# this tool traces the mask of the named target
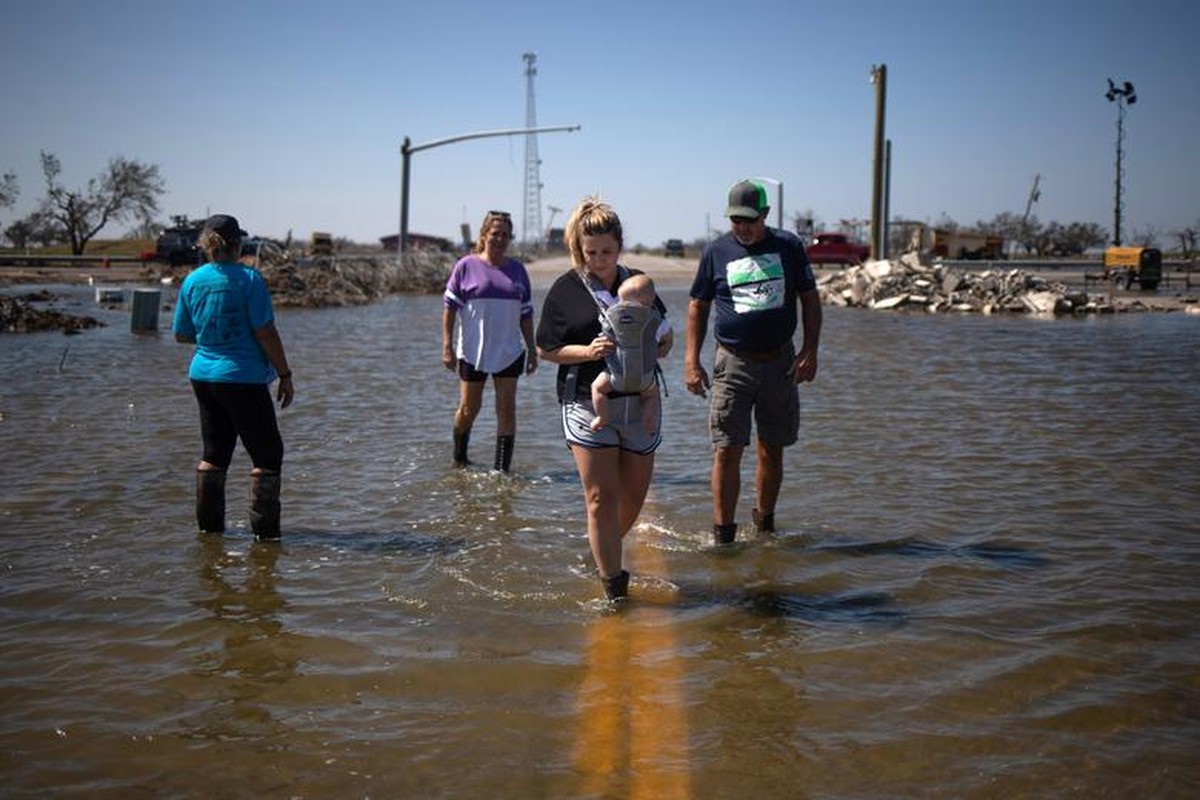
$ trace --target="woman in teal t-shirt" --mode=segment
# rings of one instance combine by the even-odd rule
[[[207,219],[198,244],[210,260],[185,277],[178,296],[173,325],[176,341],[197,345],[188,373],[198,404],[204,455],[197,466],[196,515],[201,532],[222,532],[225,527],[225,477],[239,437],[252,460],[249,518],[254,535],[269,540],[280,537],[280,476],[284,447],[268,385],[278,378],[277,398],[282,409],[290,405],[294,395],[292,375],[274,320],[269,292],[259,272],[238,262],[245,232],[233,216],[215,215]]]

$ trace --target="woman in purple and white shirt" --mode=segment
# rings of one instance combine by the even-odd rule
[[[489,211],[481,224],[476,251],[457,261],[447,282],[444,295],[442,363],[448,369],[457,371],[460,381],[460,399],[453,423],[453,461],[460,466],[470,463],[467,454],[471,429],[481,408],[483,391],[488,375],[492,376],[496,402],[497,430],[494,469],[508,472],[512,461],[516,423],[516,391],[519,375],[534,373],[538,363],[533,338],[533,310],[530,281],[523,263],[505,255],[514,232],[511,217],[507,212]]]

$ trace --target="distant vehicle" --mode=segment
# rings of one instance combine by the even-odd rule
[[[686,253],[684,244],[681,239],[668,239],[665,243],[664,250],[664,254],[669,257],[684,257]]]
[[[202,226],[201,222],[189,222],[185,216],[172,217],[175,226],[163,230],[157,238],[155,244],[155,260],[174,266],[196,265],[202,262],[201,253],[197,245]]]
[[[867,245],[857,242],[851,241],[846,234],[833,232],[822,232],[814,235],[811,243],[807,246],[806,251],[811,264],[860,264],[869,257],[870,249]]]
[[[1155,290],[1162,276],[1162,264],[1161,253],[1157,248],[1139,247],[1122,247],[1112,246],[1105,251],[1103,261],[1105,275],[1116,281],[1125,278],[1125,288],[1130,289],[1136,280],[1142,290]]]
[[[310,241],[308,251],[309,256],[328,255],[332,255],[334,250],[333,237],[331,233],[313,231],[310,236]]]

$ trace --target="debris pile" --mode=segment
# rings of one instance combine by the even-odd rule
[[[103,323],[89,316],[77,316],[69,315],[53,309],[40,308],[33,303],[51,302],[54,298],[47,291],[18,297],[0,295],[0,333],[14,333],[39,332],[60,330],[66,335],[78,334],[86,329],[102,326]]]
[[[938,312],[990,313],[999,312],[1057,315],[1079,313],[1111,312],[1117,310],[1106,295],[1089,296],[1086,292],[1016,269],[973,272],[922,262],[914,252],[893,260],[870,261],[824,277],[818,282],[823,301],[828,304],[881,310],[898,309]],[[1148,307],[1135,301],[1120,310]]]
[[[375,255],[324,257],[299,262],[292,258],[262,259],[258,267],[271,291],[273,303],[278,307],[319,307],[362,305],[376,301],[389,294],[441,294],[454,262],[454,256],[448,253],[419,251],[405,257],[403,266],[398,265],[394,256]]]

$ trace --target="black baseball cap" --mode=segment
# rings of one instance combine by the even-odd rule
[[[222,238],[228,241],[246,236],[247,232],[241,228],[236,218],[230,215],[218,214],[209,217],[205,222],[204,229],[213,231],[221,235]]]

